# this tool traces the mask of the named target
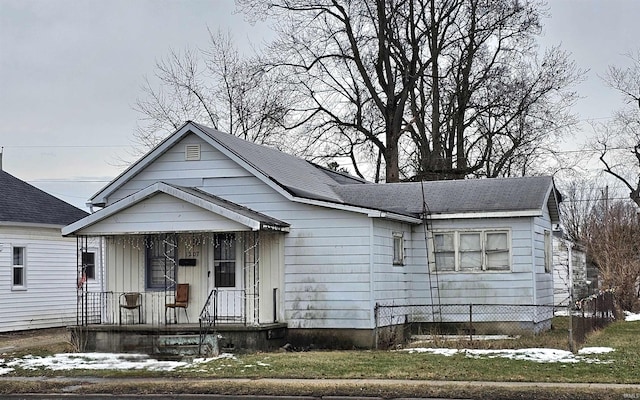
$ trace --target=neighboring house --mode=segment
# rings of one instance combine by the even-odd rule
[[[61,228],[88,215],[88,213],[40,190],[0,169],[0,332],[56,327],[76,324],[76,313],[78,274],[77,259],[77,241],[73,238],[64,238],[61,234]],[[92,284],[98,276],[94,265],[92,271]],[[100,285],[94,285],[95,290],[99,290]]]
[[[571,297],[575,303],[575,301],[585,298],[597,291],[598,287],[598,277],[597,268],[588,264],[586,252],[583,247],[567,238],[561,230],[555,230],[553,233],[554,274],[553,278],[554,286],[554,304],[560,306],[569,306]],[[571,287],[573,287],[573,293],[569,292]]]
[[[285,327],[287,340],[292,343],[336,343],[368,347],[374,346],[375,304],[431,304],[433,297],[442,303],[553,305],[551,227],[558,222],[558,196],[551,177],[538,177],[385,184],[375,184],[315,165],[302,159],[194,123],[188,122],[91,198],[95,213],[62,229],[66,236],[106,237],[107,291],[117,295],[133,291],[143,295],[141,314],[102,316],[102,324],[137,323],[158,326],[167,324],[166,310],[180,325],[208,320],[221,330],[224,323],[258,328],[275,324]],[[172,303],[175,283],[190,284],[187,309],[165,308],[164,303]],[[536,331],[550,326],[551,313],[540,312],[517,321]]]

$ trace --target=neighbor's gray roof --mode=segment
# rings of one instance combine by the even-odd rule
[[[0,222],[25,223],[45,225],[57,225],[62,226],[67,225],[85,217],[88,213],[69,204],[21,180],[0,169]]]

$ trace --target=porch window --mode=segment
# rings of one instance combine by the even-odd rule
[[[151,236],[146,238],[146,269],[146,285],[147,289],[170,289],[174,287],[176,280],[176,252],[177,246],[175,237],[167,235],[168,236]]]
[[[214,281],[215,287],[236,287],[236,240],[234,234],[216,234],[214,240]]]
[[[12,277],[12,289],[26,289],[26,271],[25,256],[26,252],[25,247],[13,247]]]
[[[95,279],[95,252],[88,252],[84,251],[81,256],[82,260],[82,264],[83,272],[87,279]]]
[[[509,232],[505,230],[479,230],[477,231],[466,231],[436,232],[433,236],[433,251],[437,271],[443,272],[456,271],[468,272],[487,271],[510,271],[510,247]]]

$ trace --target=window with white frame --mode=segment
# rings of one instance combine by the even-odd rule
[[[454,271],[468,272],[481,271],[510,271],[510,243],[508,230],[474,230],[472,231],[457,231],[437,232],[433,233],[433,249],[435,260],[436,270],[441,272]]]
[[[146,289],[173,289],[176,279],[176,237],[173,235],[156,235],[146,237],[145,242],[146,263],[145,267],[146,277]]]
[[[17,246],[12,249],[13,258],[12,259],[12,288],[17,289],[22,289],[26,288],[26,251],[25,247],[17,247]]]
[[[552,269],[553,258],[552,246],[552,242],[551,231],[545,229],[544,236],[544,263],[545,273],[550,273]]]
[[[394,232],[393,235],[393,265],[404,265],[404,246],[403,235],[402,233]]]
[[[95,258],[95,252],[89,251],[83,251],[81,256],[82,260],[82,267],[83,273],[87,279],[96,279]]]

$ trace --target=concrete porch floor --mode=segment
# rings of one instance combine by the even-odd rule
[[[74,346],[80,352],[142,353],[156,356],[162,352],[163,343],[182,343],[185,355],[193,355],[194,347],[203,339],[212,343],[215,341],[218,352],[232,352],[236,353],[277,350],[286,343],[287,327],[286,323],[270,323],[257,326],[222,324],[202,329],[199,324],[179,324],[157,325],[144,324],[128,325],[100,325],[72,326],[68,328],[71,334],[71,339]]]

